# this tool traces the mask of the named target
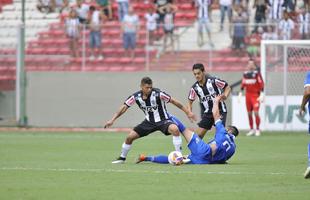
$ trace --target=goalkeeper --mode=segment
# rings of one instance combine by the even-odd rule
[[[239,102],[242,95],[242,92],[245,88],[246,105],[246,109],[247,109],[250,128],[250,131],[245,135],[250,136],[254,135],[256,136],[260,136],[260,123],[259,108],[261,103],[263,102],[264,98],[263,89],[264,91],[264,83],[261,75],[259,71],[258,71],[254,61],[254,60],[249,59],[247,67],[247,71],[244,72],[242,80],[241,89],[241,90],[239,94]],[[253,113],[254,113],[256,125],[256,130],[254,129],[253,122]]]

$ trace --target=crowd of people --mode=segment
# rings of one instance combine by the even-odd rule
[[[302,39],[309,39],[310,8],[309,7],[310,1],[306,0],[256,0],[252,3],[248,0],[190,0],[192,7],[196,9],[198,28],[197,44],[202,47],[205,43],[204,38],[204,31],[208,36],[208,42],[211,47],[215,47],[212,38],[212,34],[218,30],[211,30],[211,24],[216,22],[215,16],[212,16],[212,11],[215,7],[220,9],[219,31],[228,30],[232,41],[231,48],[237,52],[247,52],[251,57],[255,57],[259,55],[259,48],[261,39],[279,39],[288,40],[293,38]],[[135,11],[129,0],[77,0],[73,3],[67,0],[39,0],[38,9],[42,12],[52,12],[69,13],[65,20],[67,36],[70,41],[71,56],[75,57],[79,57],[77,47],[78,41],[81,35],[81,27],[84,25],[92,31],[89,37],[91,52],[88,59],[93,60],[97,57],[98,61],[103,59],[101,40],[102,26],[106,20],[118,20],[121,24],[120,32],[122,36],[125,55],[133,59],[135,55],[136,44],[139,38],[139,26],[145,22],[147,31],[149,36],[148,41],[151,46],[159,38],[163,32],[163,44],[164,50],[171,46],[174,52],[174,31],[176,22],[175,17],[180,5],[184,1],[172,0],[147,0],[141,1],[141,3],[151,5],[146,7],[143,19]],[[115,11],[112,7],[113,3],[117,3],[117,16]],[[224,22],[227,15],[228,21],[228,27]]]

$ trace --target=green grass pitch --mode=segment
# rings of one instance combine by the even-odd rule
[[[237,139],[237,152],[227,165],[184,165],[176,167],[169,165],[146,163],[135,164],[135,159],[139,153],[156,154],[167,154],[173,150],[172,138],[156,133],[136,141],[128,156],[126,165],[114,165],[110,162],[119,155],[121,145],[126,135],[125,133],[88,133],[84,132],[62,133],[17,132],[0,132],[0,200],[48,200],[63,199],[67,200],[86,199],[122,200],[147,199],[167,200],[172,199],[238,200],[283,200],[287,199],[298,200],[310,200],[310,180],[303,179],[303,173],[307,165],[307,145],[310,138],[306,133],[298,132],[291,133],[287,132],[278,133],[264,132],[261,137],[247,137],[242,134]],[[184,153],[188,152],[187,147],[183,145]],[[205,139],[207,140],[214,134],[210,133]]]

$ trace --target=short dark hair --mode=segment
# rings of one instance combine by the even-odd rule
[[[89,9],[89,10],[94,11],[96,10],[96,7],[93,5],[91,5]]]
[[[193,65],[192,70],[198,69],[202,71],[203,73],[205,70],[204,65],[201,63],[197,63]]]
[[[143,77],[141,80],[141,85],[148,84],[148,85],[152,85],[152,79],[148,77]]]
[[[232,134],[236,137],[239,135],[239,131],[237,127],[235,126],[229,125],[231,126],[227,126],[232,130]]]

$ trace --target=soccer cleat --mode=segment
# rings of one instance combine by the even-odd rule
[[[145,161],[146,157],[144,154],[140,154],[136,162],[137,165],[139,163]]]
[[[112,164],[121,164],[125,163],[126,158],[120,157],[119,157],[114,161],[112,161]]]
[[[256,136],[260,136],[261,135],[260,130],[256,130],[255,135]]]
[[[306,179],[310,178],[310,166],[308,167],[307,168],[304,174],[304,178]]]
[[[245,135],[248,136],[253,136],[255,134],[255,130],[253,129],[252,129]]]

